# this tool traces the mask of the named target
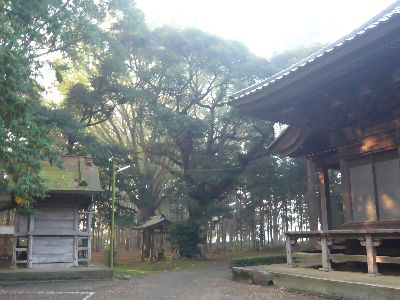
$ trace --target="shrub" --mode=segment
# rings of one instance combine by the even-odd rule
[[[278,263],[282,263],[286,261],[286,256],[284,255],[275,255],[271,256],[266,256],[248,257],[238,258],[232,259],[230,263],[230,267],[240,267],[247,266],[262,265],[266,265]]]
[[[167,238],[179,251],[180,256],[189,258],[193,257],[200,256],[201,252],[198,246],[198,244],[202,242],[200,226],[196,223],[191,221],[181,222],[172,224],[168,226],[167,233]]]

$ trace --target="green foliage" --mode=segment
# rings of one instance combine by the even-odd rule
[[[175,223],[168,226],[167,233],[167,239],[178,249],[181,256],[189,258],[199,256],[201,252],[197,244],[203,243],[202,233],[199,224],[190,220],[184,222]]]
[[[232,259],[230,263],[230,267],[242,267],[246,266],[263,265],[277,264],[282,263],[286,261],[286,256],[284,255],[268,255],[266,256],[245,257],[240,258],[236,258]]]
[[[43,185],[43,181],[38,175],[41,165],[41,161],[46,159],[53,163],[59,163],[58,158],[59,153],[53,148],[51,136],[49,134],[50,128],[44,125],[42,120],[38,117],[27,114],[24,119],[14,120],[10,120],[8,127],[0,118],[0,138],[1,142],[0,153],[0,184],[1,190],[12,193],[17,197],[24,200],[21,205],[30,206],[36,197],[44,197],[46,191]]]
[[[240,187],[241,196],[246,195],[250,199],[240,213],[243,220],[268,206],[276,210],[292,199],[301,199],[296,205],[297,213],[301,213],[304,190],[302,167],[297,161],[263,157],[267,146],[273,139],[274,132],[272,124],[242,116],[228,105],[229,94],[269,76],[283,67],[308,54],[309,49],[302,49],[289,54],[283,54],[269,61],[252,55],[245,46],[237,42],[225,40],[198,30],[166,27],[150,30],[146,27],[143,15],[131,0],[40,0],[36,1],[4,0],[0,2],[0,18],[0,74],[0,192],[6,190],[30,202],[45,195],[44,183],[38,176],[41,160],[55,161],[59,154],[92,154],[96,164],[102,168],[101,178],[104,185],[109,186],[111,176],[108,161],[111,152],[118,165],[131,167],[117,175],[120,226],[127,227],[133,220],[134,209],[128,208],[126,204],[133,204],[140,210],[142,220],[148,218],[165,202],[173,203],[173,210],[183,215],[183,207],[188,208],[190,221],[171,226],[172,237],[184,256],[198,255],[197,243],[201,240],[201,227],[232,215],[226,201]],[[64,98],[62,104],[44,108],[42,101],[42,88],[36,79],[45,66],[52,68]],[[96,200],[102,218],[109,220],[109,192]],[[52,61],[51,53],[57,53],[58,60]]]
[[[40,168],[40,162],[44,160],[55,161],[59,154],[54,148],[52,138],[50,134],[52,127],[43,115],[37,115],[42,99],[42,88],[36,79],[42,67],[49,62],[48,54],[58,52],[71,57],[75,56],[79,45],[91,45],[96,39],[94,35],[100,31],[96,24],[96,18],[102,19],[101,7],[89,0],[73,0],[69,1],[51,0],[30,1],[16,0],[5,0],[0,2],[0,25],[0,38],[1,42],[0,47],[0,137],[0,192],[11,192],[19,199],[18,204],[30,206],[35,198],[44,197],[45,193],[43,182],[38,175]]]

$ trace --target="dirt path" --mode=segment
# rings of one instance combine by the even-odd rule
[[[100,299],[125,300],[130,299],[141,300],[164,299],[199,300],[206,300],[227,299],[231,300],[252,299],[281,299],[304,300],[308,299],[321,300],[326,298],[288,292],[273,288],[256,286],[232,281],[230,271],[226,264],[216,264],[209,267],[201,269],[161,273],[140,277],[128,280],[72,282],[32,283],[22,285],[0,287],[0,299],[18,299],[25,300],[30,299],[59,300],[91,300]]]

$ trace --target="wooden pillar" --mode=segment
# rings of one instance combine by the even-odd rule
[[[12,261],[11,268],[17,268],[16,259],[17,261],[17,253],[16,248],[17,250],[17,243],[18,237],[19,236],[15,235],[13,237],[13,250]]]
[[[324,167],[318,171],[319,175],[319,187],[321,203],[321,220],[322,230],[328,230],[330,226],[330,196],[329,187],[328,168]]]
[[[93,216],[92,207],[90,204],[88,214],[88,221],[87,230],[88,236],[87,255],[87,264],[90,265],[91,265],[92,245],[92,229],[91,231],[92,223],[92,214]]]
[[[73,265],[74,267],[78,267],[79,262],[78,261],[78,254],[79,238],[78,233],[79,235],[79,210],[78,206],[75,207],[74,220],[74,227],[73,246]]]
[[[371,234],[367,234],[366,236],[365,243],[363,242],[360,243],[366,247],[367,259],[368,271],[368,275],[369,274],[373,276],[379,275],[378,269],[376,261],[376,247],[381,243],[379,242],[374,242]]]
[[[330,243],[324,235],[322,238],[321,236],[321,242],[322,260],[322,268],[319,270],[324,271],[328,271],[332,270],[331,266],[330,257],[330,251],[329,247]]]
[[[145,232],[142,228],[142,240],[141,255],[141,261],[144,261],[145,251],[144,246],[145,248]]]
[[[318,209],[320,205],[318,203],[317,196],[315,192],[315,167],[314,163],[310,160],[307,160],[307,194],[306,198],[308,203],[308,214],[309,220],[310,230],[318,230],[318,222],[319,212],[318,214],[319,209]]]
[[[34,221],[34,215],[30,215],[29,218],[29,224],[28,239],[27,258],[27,268],[32,268],[32,261],[33,243],[33,239]]]
[[[153,261],[154,259],[154,230],[149,230],[150,238],[150,246],[149,261]]]
[[[351,196],[350,177],[349,170],[347,161],[343,159],[340,160],[341,179],[342,193],[343,207],[343,211],[344,223],[346,224],[352,222],[352,203]]]
[[[289,235],[286,235],[286,248],[287,260],[287,264],[289,267],[293,267],[295,266],[292,253],[292,242],[295,243],[295,241],[291,240]]]

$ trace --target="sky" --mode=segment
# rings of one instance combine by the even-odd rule
[[[133,0],[144,13],[148,25],[154,28],[165,24],[180,27],[197,28],[223,38],[242,42],[255,54],[262,57],[268,58],[277,53],[297,48],[310,46],[316,43],[328,44],[335,41],[353,30],[377,14],[396,0],[245,0]],[[44,77],[41,81],[46,90],[45,97],[49,103],[52,102],[59,103],[62,97],[54,84],[54,75],[48,70],[44,70]]]
[[[316,43],[332,43],[364,23],[394,2],[394,0],[283,0],[151,0],[136,0],[137,7],[143,11],[149,25],[153,27],[161,26],[166,24],[181,27],[197,28],[227,39],[241,41],[254,53],[259,56],[268,58],[277,53],[303,46],[307,47]]]

